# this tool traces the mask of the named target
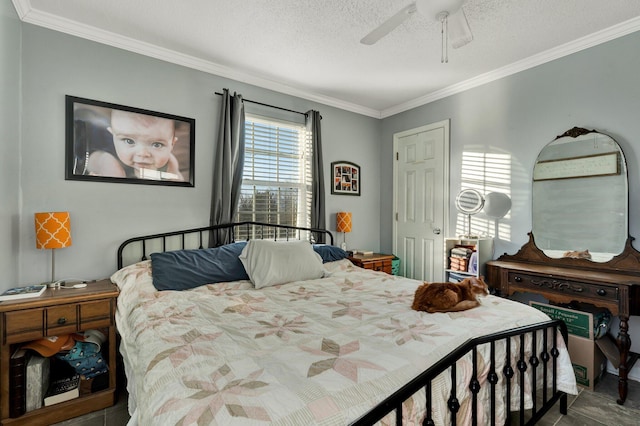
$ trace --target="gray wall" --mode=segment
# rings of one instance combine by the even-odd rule
[[[45,281],[50,277],[50,252],[36,249],[33,222],[33,212],[64,210],[71,213],[73,246],[56,251],[56,278],[97,278],[109,276],[116,268],[115,254],[119,243],[132,236],[208,225],[214,147],[220,100],[214,93],[225,88],[242,93],[245,98],[300,111],[315,109],[321,111],[325,171],[328,175],[330,161],[349,160],[361,165],[365,179],[361,197],[331,196],[327,177],[326,214],[329,229],[335,230],[335,213],[343,209],[353,211],[355,226],[347,241],[354,245],[379,249],[379,179],[380,159],[379,140],[380,120],[367,117],[186,68],[27,24],[22,24],[21,76],[15,76],[15,83],[22,79],[21,146],[9,152],[8,161],[15,165],[22,158],[20,172],[7,174],[10,194],[21,193],[21,206],[8,209],[8,216],[19,217],[19,223],[1,222],[18,238],[7,243],[3,234],[2,257],[18,252],[20,261],[6,265],[17,279],[0,283],[1,287]],[[64,175],[65,118],[65,94],[196,118],[196,143],[195,188],[190,188],[94,182],[66,181]],[[15,121],[18,115],[5,104],[2,112],[5,119]],[[264,109],[258,112],[282,114]]]
[[[511,174],[509,187],[513,201],[513,207],[509,216],[500,222],[505,230],[496,244],[495,257],[507,252],[514,253],[527,241],[527,233],[531,231],[531,177],[534,163],[539,151],[556,136],[575,126],[596,129],[613,137],[620,145],[626,157],[629,173],[629,232],[633,237],[640,238],[640,171],[640,56],[637,49],[640,44],[640,32],[632,34],[566,57],[383,120],[381,154],[383,164],[392,164],[392,134],[445,119],[451,118],[450,173],[450,224],[449,235],[456,235],[455,225],[459,219],[454,204],[455,196],[461,187],[461,173],[463,153],[475,152],[501,154],[511,158]],[[383,251],[392,249],[392,167],[382,167],[381,172],[381,247]],[[634,351],[640,350],[640,321],[634,316],[630,324]],[[510,238],[502,238],[508,230]]]
[[[3,274],[3,282],[0,286],[8,287],[13,283],[17,282],[17,270],[19,246],[18,226],[19,218],[19,171],[18,167],[20,159],[20,94],[19,90],[20,74],[20,22],[11,2],[0,2],[0,130],[2,137],[0,143],[0,270]]]
[[[531,175],[538,152],[557,135],[574,126],[594,128],[613,137],[621,146],[627,159],[630,187],[630,235],[640,237],[640,219],[634,214],[640,207],[640,190],[638,165],[640,161],[640,86],[638,76],[640,69],[640,56],[637,52],[640,36],[638,32],[508,77],[388,118],[383,119],[381,153],[383,163],[391,164],[393,134],[408,129],[445,119],[451,119],[450,174],[451,202],[450,235],[456,231],[453,227],[458,219],[454,204],[455,197],[461,186],[461,161],[464,152],[496,153],[510,156],[512,173],[510,187],[514,205],[509,218],[501,222],[511,228],[511,241],[500,240],[495,253],[512,252],[527,241],[527,234],[531,229]],[[392,169],[384,166],[381,171],[381,248],[388,251],[392,246]]]

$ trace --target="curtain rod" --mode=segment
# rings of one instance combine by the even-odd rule
[[[299,114],[305,116],[306,118],[308,114],[304,112],[301,112],[281,107],[264,103],[243,98],[243,101],[256,104],[259,105],[273,108],[285,111]],[[222,96],[223,94],[224,93],[215,92],[216,95]],[[320,119],[322,119],[322,116],[320,116]]]

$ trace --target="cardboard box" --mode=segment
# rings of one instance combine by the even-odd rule
[[[569,334],[569,338],[568,342],[569,352],[577,384],[587,389],[592,390],[602,377],[606,369],[606,357],[593,340],[588,339]]]
[[[569,333],[568,346],[569,353],[578,385],[588,389],[592,391],[606,370],[606,363],[607,359],[594,339],[593,328],[593,315],[590,313],[550,305],[533,301],[529,304],[535,308],[540,310],[548,315],[551,319],[561,319],[565,321]]]
[[[593,331],[593,316],[591,313],[580,311],[570,309],[531,301],[529,305],[547,314],[550,318],[563,320],[567,326],[568,333],[576,336],[593,340],[594,336]]]

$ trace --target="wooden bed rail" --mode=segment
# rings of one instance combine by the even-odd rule
[[[478,394],[482,388],[478,380],[477,361],[477,349],[479,345],[490,343],[491,368],[486,380],[491,387],[490,425],[496,425],[496,387],[501,373],[505,384],[505,401],[506,415],[505,424],[534,425],[560,399],[560,413],[567,414],[567,394],[557,390],[557,361],[559,351],[556,345],[558,329],[566,343],[568,337],[566,324],[560,320],[553,320],[522,327],[475,338],[469,340],[391,395],[371,410],[352,423],[351,426],[373,425],[391,412],[395,412],[397,425],[402,425],[402,404],[421,389],[425,388],[426,402],[426,415],[422,425],[435,425],[431,415],[431,381],[450,368],[452,387],[447,405],[451,415],[451,424],[456,426],[456,414],[460,407],[459,402],[456,397],[456,362],[471,351],[473,362],[472,378],[468,386],[472,393],[472,425],[477,425]],[[531,334],[533,349],[537,346],[537,333],[544,329],[542,346],[544,350],[539,354],[534,353],[529,359],[525,359],[525,335]],[[501,372],[495,370],[495,343],[504,339],[506,346],[505,368]],[[511,388],[514,377],[521,383],[519,409],[516,413],[511,413]],[[528,368],[532,369],[530,376],[533,407],[526,411],[524,394],[525,373]],[[511,365],[511,342],[513,337],[520,339],[520,348],[515,372]],[[536,370],[542,368],[542,392],[541,399],[542,405],[538,406],[538,387]],[[552,384],[548,383],[548,368],[552,368]],[[551,328],[552,341],[547,337]]]
[[[121,269],[124,265],[123,255],[126,247],[133,243],[141,242],[141,255],[140,260],[148,260],[147,243],[154,240],[161,242],[161,250],[156,250],[163,252],[167,250],[167,239],[174,237],[179,237],[179,249],[193,248],[202,249],[209,240],[206,234],[219,230],[230,230],[232,241],[242,241],[250,239],[269,239],[280,240],[301,239],[302,232],[309,232],[311,243],[321,234],[327,236],[330,246],[334,243],[333,235],[328,230],[277,224],[269,224],[258,222],[246,221],[244,222],[230,223],[157,234],[131,238],[123,242],[117,250],[117,269]],[[199,243],[195,246],[187,246],[186,241],[186,235],[195,234]],[[244,239],[236,240],[237,235]]]

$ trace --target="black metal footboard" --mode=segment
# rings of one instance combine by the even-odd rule
[[[472,395],[472,425],[478,425],[478,410],[485,407],[479,407],[478,395],[482,387],[479,378],[477,360],[479,346],[489,344],[490,365],[484,386],[490,386],[490,401],[489,414],[484,423],[495,425],[497,403],[504,403],[505,417],[504,424],[534,425],[560,399],[560,413],[567,414],[567,394],[557,390],[557,359],[560,353],[556,344],[559,330],[565,342],[567,341],[567,329],[565,323],[559,320],[552,320],[471,339],[415,378],[350,425],[355,426],[372,425],[394,411],[397,425],[403,425],[402,406],[405,401],[424,388],[425,393],[426,413],[422,425],[435,425],[432,415],[432,381],[443,372],[451,375],[451,389],[447,403],[452,425],[456,425],[456,415],[461,406],[457,398],[456,386],[457,362],[463,357],[471,354],[473,370],[468,387]],[[503,344],[507,347],[502,371],[496,371],[496,344]],[[525,405],[525,388],[530,389],[532,405],[529,409]],[[519,401],[512,401],[512,387],[519,383]],[[530,339],[531,354],[527,360],[525,344],[528,335]],[[496,395],[497,383],[502,383],[505,395]],[[526,384],[526,373],[529,368],[530,383]],[[512,404],[518,404],[519,410],[512,410]],[[537,347],[543,348],[538,354]],[[549,383],[549,372],[552,378]]]

